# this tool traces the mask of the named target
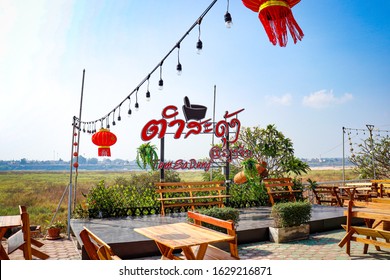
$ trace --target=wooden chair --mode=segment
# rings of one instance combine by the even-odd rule
[[[79,234],[86,252],[91,260],[120,260],[121,258],[116,255],[115,254],[112,250],[111,247],[97,236],[95,234],[85,227],[83,227],[83,229]]]
[[[189,211],[188,214],[188,218],[193,219],[193,223],[197,226],[201,226],[205,223],[221,228],[226,229],[226,233],[229,235],[234,236],[234,240],[229,243],[229,252],[223,250],[214,246],[209,244],[206,251],[204,259],[209,260],[239,260],[239,257],[237,243],[237,236],[235,228],[234,222],[230,220],[227,221],[216,218],[198,213]],[[197,250],[195,247],[195,252]]]
[[[270,199],[271,205],[274,205],[276,201],[286,200],[291,201],[296,201],[296,197],[295,194],[298,193],[302,193],[302,191],[300,190],[293,190],[294,183],[293,183],[291,178],[271,178],[269,179],[263,179],[263,182],[265,186]]]
[[[50,256],[36,249],[32,245],[38,247],[42,247],[44,244],[41,242],[32,238],[31,237],[30,225],[29,216],[26,206],[19,206],[20,211],[22,228],[8,239],[8,254],[10,254],[18,249],[23,250],[23,255],[26,260],[32,260],[32,255],[38,258],[44,260],[49,258]]]
[[[312,190],[317,202],[317,204],[321,205],[325,204],[329,204],[332,206],[341,206],[342,208],[342,202],[338,194],[338,188],[335,186],[319,186],[313,187]]]

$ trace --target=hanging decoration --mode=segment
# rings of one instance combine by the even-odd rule
[[[101,128],[98,132],[92,135],[92,141],[95,145],[99,146],[98,151],[98,156],[106,156],[110,157],[111,155],[110,146],[114,145],[116,143],[117,139],[116,135],[111,132],[107,129]]]
[[[267,34],[269,39],[273,45],[279,44],[281,47],[285,47],[288,41],[287,30],[288,29],[295,43],[303,38],[304,34],[294,18],[292,13],[291,8],[300,2],[300,0],[242,0],[243,4],[248,8],[253,11],[258,13],[258,16]]]

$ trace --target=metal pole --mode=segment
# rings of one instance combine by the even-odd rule
[[[160,162],[164,164],[164,160],[165,148],[164,150],[165,142],[165,137],[162,137],[160,140]],[[162,168],[160,170],[160,182],[165,182],[165,177],[164,166],[162,166]]]
[[[343,185],[345,185],[345,139],[344,141],[345,136],[344,138],[345,132],[345,127],[342,127],[343,133],[343,154],[342,167],[343,173],[342,171],[343,176],[342,174],[343,180]]]
[[[83,102],[84,81],[85,77],[85,68],[83,71],[82,81],[81,94],[80,104],[79,115],[79,125],[81,125],[82,108]],[[78,171],[76,167],[76,173],[74,187],[74,193],[73,197],[74,201],[74,208],[72,209],[75,209],[76,205],[76,195],[77,185]],[[79,127],[78,130],[78,134],[77,141],[78,145],[76,147],[77,156],[76,157],[76,162],[78,162],[79,156],[80,139],[80,135],[81,127]]]
[[[216,96],[216,85],[214,85],[214,92],[213,109],[213,125],[212,142],[212,147],[214,147],[214,143],[215,127],[215,112]],[[213,175],[213,168],[210,168],[210,181],[212,181]]]
[[[73,173],[73,158],[75,138],[74,133],[75,135],[77,125],[76,121],[76,117],[74,115],[73,120],[72,138],[71,149],[71,154],[70,167],[69,186],[68,206],[67,228],[67,230],[68,239],[70,239],[70,223],[72,208],[72,193]]]
[[[368,128],[370,135],[370,146],[371,146],[370,148],[372,164],[373,172],[373,176],[375,180],[376,178],[376,174],[375,165],[374,156],[373,143],[372,132],[374,128],[374,125],[366,125],[367,129]]]

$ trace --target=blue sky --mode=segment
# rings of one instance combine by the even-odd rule
[[[290,37],[286,47],[275,46],[270,43],[256,14],[244,6],[241,1],[230,1],[229,11],[233,18],[233,28],[226,29],[223,18],[226,11],[226,0],[218,0],[201,23],[201,38],[204,47],[201,55],[196,54],[197,27],[181,43],[180,60],[184,70],[181,76],[176,76],[177,53],[176,49],[163,63],[164,90],[158,91],[159,70],[150,77],[151,101],[145,101],[146,84],[139,89],[138,98],[141,110],[133,113],[131,118],[124,117],[110,130],[117,135],[118,141],[112,148],[112,159],[119,158],[133,160],[138,146],[143,142],[140,136],[142,127],[151,119],[160,119],[162,109],[168,105],[182,106],[184,96],[188,96],[192,103],[208,106],[207,118],[212,116],[214,84],[216,88],[216,120],[221,120],[224,112],[246,108],[239,116],[242,127],[274,125],[294,142],[295,156],[305,158],[328,157],[342,157],[343,140],[342,127],[365,129],[367,124],[375,124],[375,129],[390,130],[390,18],[390,2],[386,0],[365,1],[361,0],[303,0],[293,8],[293,15],[306,36],[295,45]],[[0,160],[27,159],[70,159],[73,116],[78,116],[83,68],[86,72],[84,93],[82,121],[93,121],[104,116],[125,99],[170,50],[212,1],[208,0],[80,1],[63,0],[49,1],[0,0],[0,98],[2,107],[0,111],[1,147]],[[196,135],[179,141],[168,136],[166,140],[166,158],[173,159],[207,158],[211,140],[211,135]],[[97,148],[91,141],[91,134],[81,133],[80,154],[86,157],[97,157]],[[129,104],[124,103],[122,112],[127,111]],[[156,139],[153,144],[160,145]]]

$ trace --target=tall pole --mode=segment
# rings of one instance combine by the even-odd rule
[[[162,137],[160,140],[160,162],[163,163],[164,163],[165,151],[165,137]],[[162,165],[162,168],[160,170],[160,182],[165,182],[165,176],[164,165]]]
[[[216,85],[214,85],[214,91],[213,108],[213,125],[212,142],[212,147],[214,147],[214,143],[215,127],[215,113],[216,97]],[[210,168],[210,181],[212,181],[213,175],[213,168]]]
[[[342,140],[343,146],[343,152],[342,167],[343,173],[342,171],[343,181],[343,185],[345,185],[345,127],[342,127],[343,141]]]
[[[79,113],[79,122],[81,122],[82,111],[83,99],[84,84],[85,74],[85,68],[83,71],[82,83],[81,92],[80,104]],[[76,147],[76,162],[78,162],[79,158],[80,137],[80,132],[81,128],[80,127],[78,128],[77,141],[78,145]],[[77,182],[78,174],[78,170],[76,167],[76,173],[74,187],[74,193],[73,197],[74,201],[74,208],[72,209],[75,209],[76,205],[76,198]],[[80,123],[79,124],[80,126]]]
[[[72,210],[73,186],[72,188],[73,182],[73,173],[74,155],[74,151],[76,148],[77,154],[76,162],[78,162],[79,141],[80,137],[81,114],[82,110],[83,90],[84,85],[85,69],[83,71],[81,97],[80,106],[79,117],[78,121],[74,115],[73,120],[73,122],[72,127],[73,125],[72,136],[72,144],[71,153],[70,168],[69,185],[68,208],[67,227],[67,231],[68,239],[70,239],[70,222]],[[77,166],[76,168],[76,173],[77,171]]]
[[[375,180],[376,178],[376,174],[375,165],[374,156],[373,141],[372,132],[374,128],[374,125],[366,125],[367,129],[368,128],[370,135],[370,146],[371,146],[370,148],[372,164],[373,172],[373,176]]]

